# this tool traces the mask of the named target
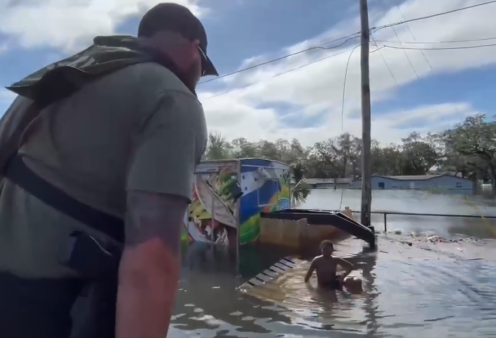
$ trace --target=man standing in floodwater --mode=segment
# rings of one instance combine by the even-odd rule
[[[72,330],[71,308],[79,296],[113,267],[114,248],[119,248],[114,271],[118,272],[118,292],[113,301],[99,303],[99,307],[117,308],[109,317],[93,315],[98,327],[109,325],[108,333],[97,332],[86,336],[101,337],[164,338],[167,334],[180,271],[180,236],[184,215],[190,202],[195,168],[206,147],[207,133],[203,109],[196,96],[195,88],[201,76],[218,74],[206,53],[207,37],[202,24],[187,8],[176,4],[164,3],[149,10],[141,20],[137,38],[121,36],[97,37],[92,47],[72,57],[44,68],[8,88],[19,95],[1,120],[0,138],[17,131],[9,130],[25,111],[38,113],[25,130],[18,148],[2,172],[0,199],[0,337],[18,338],[66,338]],[[58,90],[64,93],[47,103],[48,97],[57,95]],[[69,95],[64,90],[73,88]]]
[[[334,248],[333,243],[329,240],[324,240],[321,244],[320,248],[321,248],[322,255],[314,258],[305,277],[305,283],[308,282],[314,271],[316,270],[318,286],[322,288],[337,290],[342,290],[343,286],[344,286],[355,291],[361,289],[362,281],[357,278],[348,276],[354,268],[353,264],[341,258],[333,257]],[[343,274],[337,275],[337,266],[340,265],[344,270]]]

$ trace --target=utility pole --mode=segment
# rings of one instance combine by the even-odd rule
[[[361,71],[362,125],[362,161],[361,210],[361,223],[366,226],[371,226],[371,202],[372,198],[371,187],[371,105],[370,90],[369,67],[369,40],[370,38],[367,0],[360,0],[361,34]]]

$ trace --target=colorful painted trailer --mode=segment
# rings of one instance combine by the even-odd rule
[[[193,198],[184,220],[183,240],[188,242],[197,241],[227,245],[233,248],[256,240],[260,233],[260,213],[287,209],[291,208],[290,193],[290,169],[288,165],[280,162],[262,159],[233,159],[233,160],[202,161],[197,167],[195,181],[193,188]]]

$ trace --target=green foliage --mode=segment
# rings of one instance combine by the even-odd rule
[[[304,203],[306,199],[310,193],[310,186],[306,183],[303,180],[305,176],[306,170],[305,166],[303,162],[298,162],[291,165],[291,170],[293,178],[295,184],[291,192],[292,196],[291,195],[292,200],[291,203],[295,206]]]
[[[311,188],[308,184],[303,181],[301,181],[296,184],[291,192],[292,196],[292,200],[291,202],[293,206],[297,206],[305,202],[307,197],[310,193]]]
[[[481,179],[489,181],[495,188],[496,178],[496,120],[488,120],[484,114],[478,114],[478,115],[467,117],[464,122],[456,125],[440,134],[440,138],[443,142],[445,147],[444,152],[444,165],[452,168],[466,176],[475,179]]]
[[[371,165],[373,174],[382,175],[424,175],[430,172],[459,174],[463,177],[487,180],[496,186],[496,120],[488,120],[485,115],[477,115],[468,118],[462,123],[456,125],[452,128],[436,134],[428,133],[424,135],[414,132],[397,144],[382,145],[373,139],[371,149]],[[210,135],[205,158],[210,159],[241,158],[263,158],[285,162],[291,166],[295,185],[304,178],[328,178],[361,177],[361,160],[362,144],[361,139],[346,133],[336,137],[321,141],[309,147],[303,147],[295,137],[290,141],[281,138],[273,142],[265,140],[251,142],[241,137],[230,142],[218,134]],[[294,189],[293,202],[302,202],[308,196],[309,186],[303,182]]]

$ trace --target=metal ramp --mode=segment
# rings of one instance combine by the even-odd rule
[[[316,225],[323,225],[337,228],[344,232],[363,240],[369,244],[371,248],[376,248],[376,239],[375,232],[373,227],[367,227],[357,222],[340,212],[308,209],[286,209],[274,212],[261,213],[261,218],[294,220],[306,218],[309,225],[315,224]]]

